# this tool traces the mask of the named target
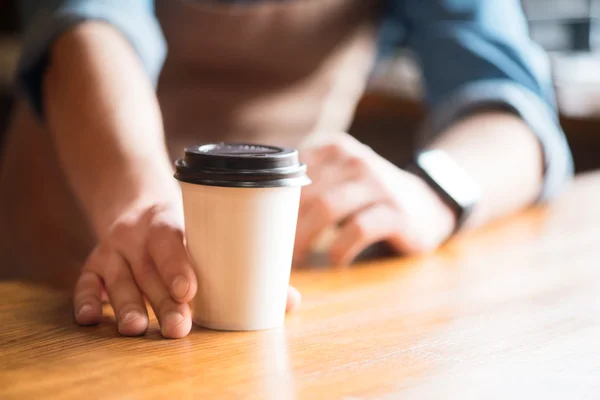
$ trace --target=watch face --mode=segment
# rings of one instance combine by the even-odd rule
[[[426,171],[429,176],[441,188],[458,203],[465,208],[473,205],[478,201],[481,196],[481,191],[478,184],[459,166],[445,153],[439,150],[428,150],[419,154],[417,162],[422,169]]]

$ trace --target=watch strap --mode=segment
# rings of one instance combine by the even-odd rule
[[[456,222],[454,232],[455,233],[462,227],[480,198],[480,189],[476,182],[444,152],[439,150],[426,150],[416,154],[411,163],[407,166],[406,170],[421,178],[440,198],[454,213],[456,218]]]

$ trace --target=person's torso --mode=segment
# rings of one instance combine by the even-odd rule
[[[203,141],[242,140],[291,145],[298,145],[308,134],[343,130],[349,124],[356,104],[361,95],[375,55],[376,0],[310,0],[270,1],[237,5],[196,0],[156,0],[157,14],[162,24],[169,47],[169,54],[158,88],[171,156],[179,156],[184,146]],[[18,104],[6,141],[5,156],[0,163],[0,229],[0,269],[0,274],[33,277],[62,285],[71,285],[95,240],[79,205],[67,183],[49,133],[21,98]],[[37,247],[35,252],[29,251],[33,243]]]
[[[373,0],[336,0],[248,1],[156,0],[156,11],[168,45],[168,56],[159,82],[158,91],[171,155],[179,154],[183,146],[202,141],[249,141],[292,146],[296,146],[309,135],[346,130],[363,91],[376,54],[376,25],[379,1]]]

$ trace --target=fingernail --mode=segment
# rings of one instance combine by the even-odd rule
[[[93,311],[93,307],[91,304],[87,303],[79,307],[78,311],[77,312],[77,317],[80,317],[88,315],[92,313]]]
[[[181,275],[179,275],[173,280],[172,285],[172,289],[173,295],[177,298],[184,298],[187,294],[189,290],[190,284],[189,280],[185,277]]]
[[[165,317],[164,323],[173,324],[171,325],[175,326],[179,325],[184,319],[184,317],[181,313],[175,312],[169,312]]]
[[[185,317],[181,313],[175,312],[169,312],[164,318],[161,322],[161,332],[164,337],[171,338],[175,338],[182,337],[188,334],[191,328],[191,325],[185,325],[186,321]]]
[[[122,315],[120,321],[122,324],[126,324],[131,322],[137,319],[142,317],[142,315],[137,311],[129,311]]]

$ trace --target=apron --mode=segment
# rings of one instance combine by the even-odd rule
[[[156,12],[168,45],[169,53],[159,80],[157,93],[163,115],[167,147],[172,160],[182,155],[184,146],[210,141],[240,141],[297,147],[319,135],[347,130],[375,59],[378,2],[367,0],[323,0],[261,1],[254,3],[228,3],[193,0],[156,0]],[[94,246],[94,237],[60,169],[49,134],[33,117],[27,106],[20,102],[9,130],[0,172],[0,275],[31,277],[60,286],[72,285],[85,258]]]
[[[160,78],[157,92],[163,113],[165,129],[170,139],[168,145],[172,157],[180,156],[184,146],[200,142],[221,141],[244,141],[296,147],[309,135],[347,130],[371,69],[375,53],[374,20],[375,2],[363,0],[318,0],[264,1],[255,3],[231,4],[189,0],[158,0],[156,4],[156,11],[169,47],[169,54]]]

